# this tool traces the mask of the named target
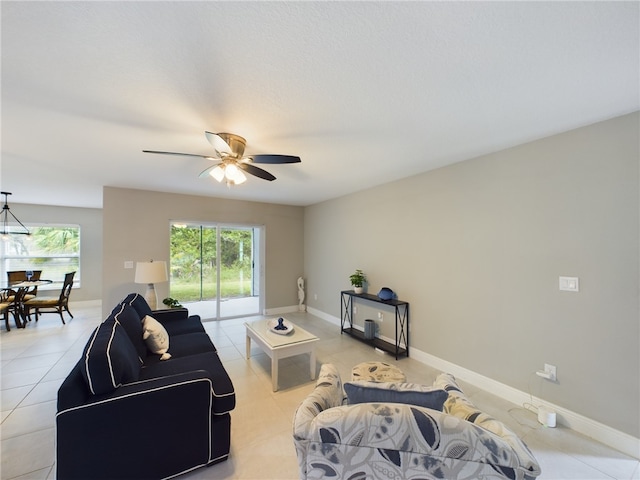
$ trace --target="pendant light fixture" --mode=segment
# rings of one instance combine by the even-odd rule
[[[1,195],[4,195],[4,204],[2,208],[1,220],[2,226],[2,230],[0,233],[3,239],[8,239],[10,235],[31,235],[31,233],[28,229],[10,210],[7,199],[8,195],[11,195],[11,192],[0,192]],[[15,226],[10,225],[10,221],[9,214],[19,226]],[[16,231],[16,227],[18,228]]]

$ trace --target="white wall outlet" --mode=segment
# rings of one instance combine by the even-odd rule
[[[550,376],[549,380],[554,381],[558,380],[557,379],[557,370],[555,365],[547,364],[545,362],[544,367],[544,371]]]
[[[354,315],[357,314],[357,306],[353,306],[353,313]]]
[[[378,312],[378,320],[381,322],[383,322],[383,314],[382,312]]]
[[[579,277],[569,277],[559,276],[559,290],[562,291],[579,292]]]
[[[124,264],[124,268],[127,269],[133,269],[134,267],[134,262],[132,261],[125,261]]]
[[[557,375],[556,366],[549,364],[544,364],[544,371],[539,370],[535,372],[536,374],[537,375],[541,377],[550,381],[556,382],[557,380]]]
[[[317,301],[318,297],[317,293],[314,293],[314,300]]]

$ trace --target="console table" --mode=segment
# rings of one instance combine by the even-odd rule
[[[341,333],[345,333],[357,339],[394,355],[397,360],[400,355],[409,356],[409,303],[404,301],[396,300],[383,300],[375,295],[363,293],[358,294],[351,290],[341,291]],[[395,310],[395,343],[391,343],[376,337],[372,339],[365,338],[364,332],[353,327],[353,306],[355,302],[362,300],[387,305]]]

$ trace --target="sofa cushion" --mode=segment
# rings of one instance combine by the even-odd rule
[[[403,383],[406,382],[406,376],[398,367],[384,362],[376,361],[369,361],[357,364],[352,369],[352,374],[351,381],[391,382]]]
[[[207,333],[190,333],[176,336],[170,336],[169,352],[172,359],[183,357],[196,354],[210,352],[215,352],[215,348]],[[153,354],[149,354],[145,360],[145,366],[150,366],[160,361],[160,355]]]
[[[140,369],[142,362],[122,325],[111,316],[96,328],[85,347],[82,358],[83,366],[81,372],[88,386],[90,392],[95,395],[104,394],[111,392],[123,384],[138,380]]]
[[[235,395],[233,385],[216,352],[206,352],[187,356],[179,358],[172,358],[166,361],[160,362],[150,365],[145,365],[140,371],[140,380],[144,380],[148,379],[180,374],[191,371],[202,370],[206,371],[212,383],[214,401],[213,410],[214,414],[222,414],[231,411],[235,406]]]
[[[166,360],[171,358],[171,354],[167,353],[169,348],[169,335],[162,325],[150,315],[146,315],[142,321],[142,337],[145,342],[148,349],[153,353],[161,355],[160,360]]]
[[[410,383],[382,382],[355,381],[345,383],[344,388],[348,398],[349,404],[366,403],[399,403],[420,406],[440,411],[442,411],[444,402],[447,400],[448,396],[447,392],[441,388]]]
[[[121,303],[115,307],[111,314],[123,327],[129,338],[136,350],[138,355],[144,363],[148,351],[147,347],[142,337],[143,336],[142,323],[135,309],[127,304]]]
[[[147,315],[152,315],[152,311],[147,302],[141,294],[135,293],[131,293],[120,303],[125,303],[129,305],[135,309],[138,314],[139,318],[142,319]]]
[[[205,330],[199,315],[188,315],[188,312],[182,316],[178,314],[177,309],[172,309],[168,310],[158,310],[153,312],[153,316],[164,326],[171,338],[178,335],[194,333],[205,333]]]

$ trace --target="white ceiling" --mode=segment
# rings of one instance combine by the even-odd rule
[[[20,2],[2,1],[2,150],[1,189],[13,193],[10,202],[101,207],[103,185],[301,205],[307,205],[630,112],[639,110],[639,2]],[[247,139],[247,152],[300,155],[302,164],[262,166],[279,178],[272,183],[252,177],[243,185],[232,189],[197,175],[211,164],[205,159],[144,154],[143,149],[212,154],[203,131],[238,133]]]

